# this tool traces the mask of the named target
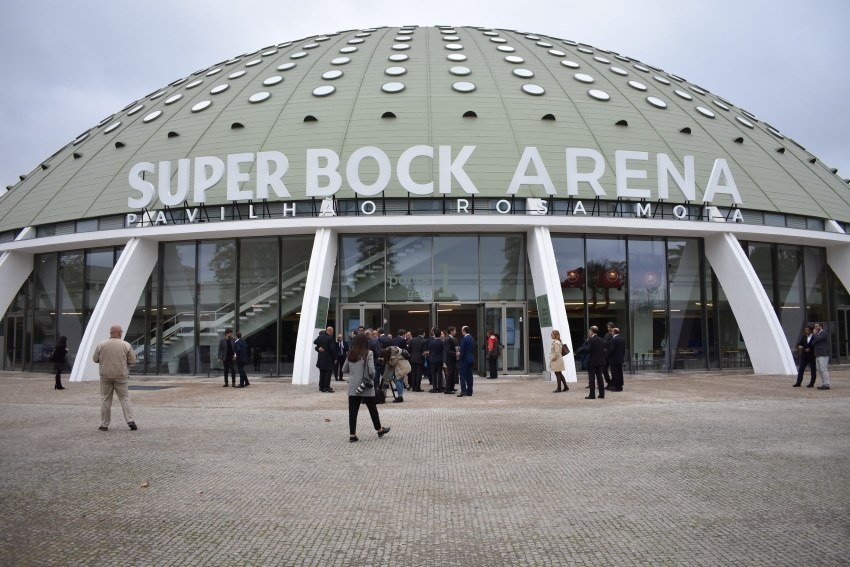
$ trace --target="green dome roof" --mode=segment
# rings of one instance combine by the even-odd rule
[[[334,194],[341,198],[375,194],[387,196],[478,196],[562,197],[703,202],[850,222],[850,193],[845,183],[796,142],[732,102],[678,76],[620,54],[558,38],[506,30],[413,26],[340,32],[272,45],[213,65],[156,90],[111,115],[54,154],[0,198],[0,231],[190,203],[223,204],[238,200],[295,201]]]

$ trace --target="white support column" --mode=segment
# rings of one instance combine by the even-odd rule
[[[827,248],[827,260],[828,264],[844,286],[846,290],[850,290],[850,244],[841,244],[843,245],[832,246]]]
[[[128,241],[121,254],[108,279],[81,340],[70,378],[72,382],[95,380],[99,379],[98,367],[92,360],[94,349],[99,342],[109,337],[109,330],[112,325],[119,324],[126,331],[132,319],[135,309],[158,259],[158,244],[154,241],[137,238],[133,238]]]
[[[328,228],[321,228],[316,231],[307,277],[297,336],[292,383],[302,385],[318,382],[318,369],[316,368],[317,354],[314,349],[313,343],[320,330],[325,328],[327,323],[326,311],[329,303],[337,254],[337,244],[336,233]]]
[[[560,333],[562,341],[572,349],[572,343],[567,315],[565,309],[560,277],[557,268],[550,232],[547,227],[538,226],[529,231],[527,251],[533,282],[535,296],[537,300],[540,319],[543,348],[543,357],[547,370],[552,341],[550,337],[552,329],[557,329]],[[565,375],[568,382],[577,382],[574,352],[565,357]],[[549,379],[553,377],[550,372]]]
[[[0,319],[5,314],[20,289],[33,270],[33,254],[7,251],[0,254]],[[26,240],[35,236],[35,230],[31,227],[26,227],[20,233],[15,240]]]
[[[741,332],[755,373],[760,374],[777,374],[796,375],[795,363],[780,322],[768,297],[755,271],[735,236],[730,233],[722,233],[706,237],[705,244],[706,256],[724,291]]]

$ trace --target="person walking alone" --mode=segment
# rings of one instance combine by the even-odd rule
[[[66,358],[68,350],[67,347],[67,337],[61,336],[56,344],[51,357],[54,366],[55,378],[55,384],[54,389],[59,390],[65,389],[61,382],[61,373],[66,367],[67,362]]]
[[[111,420],[111,409],[113,398],[113,393],[117,394],[126,421],[130,429],[134,431],[138,429],[133,415],[133,409],[129,399],[129,369],[136,361],[136,355],[131,345],[121,338],[123,333],[121,325],[113,325],[110,329],[110,337],[98,344],[93,355],[93,361],[99,365],[101,400],[101,424],[98,430],[107,431]]]
[[[373,354],[369,346],[369,340],[365,333],[358,333],[351,346],[343,371],[349,375],[348,394],[349,423],[350,435],[349,442],[355,442],[359,440],[356,434],[357,419],[361,402],[367,406],[373,425],[379,437],[383,437],[391,429],[381,425],[375,398],[375,390],[376,374]]]
[[[563,375],[565,367],[562,351],[563,346],[559,331],[553,329],[551,332],[552,343],[550,351],[550,370],[555,373],[557,380],[557,388],[553,393],[565,392],[569,390],[566,379]]]

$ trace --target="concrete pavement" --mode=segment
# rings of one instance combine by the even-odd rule
[[[378,440],[362,407],[358,427],[359,443],[348,443],[346,385],[335,381],[336,394],[320,394],[315,386],[293,386],[283,379],[254,377],[248,389],[221,388],[221,379],[189,377],[133,377],[131,395],[140,431],[128,431],[116,399],[109,432],[99,432],[98,382],[66,384],[66,391],[53,391],[51,375],[0,372],[0,562],[4,565],[682,565],[850,565],[850,369],[834,368],[831,391],[791,387],[792,377],[727,374],[627,375],[625,392],[608,393],[604,400],[584,400],[583,382],[558,395],[552,383],[518,378],[476,379],[473,398],[424,393],[406,393],[404,404],[379,405],[382,422],[393,430]]]

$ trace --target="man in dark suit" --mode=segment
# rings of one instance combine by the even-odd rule
[[[455,385],[457,382],[456,375],[458,356],[458,346],[456,337],[457,331],[455,326],[450,326],[447,330],[447,334],[444,346],[444,359],[445,377],[446,383],[444,391],[445,394],[450,394],[455,392]]]
[[[320,332],[316,340],[314,341],[315,349],[318,353],[316,365],[320,372],[319,383],[319,392],[328,393],[334,392],[330,385],[332,372],[337,359],[336,344],[334,337],[334,328],[329,326],[325,330]]]
[[[245,364],[249,361],[250,353],[250,348],[246,342],[242,338],[242,334],[238,331],[236,334],[236,340],[233,345],[235,356],[236,354],[236,364],[240,378],[239,386],[237,387],[243,388],[250,385],[245,368]]]
[[[799,353],[799,366],[797,379],[793,386],[800,387],[807,366],[810,366],[811,379],[807,387],[813,387],[816,380],[816,363],[813,351],[813,342],[814,336],[810,326],[805,326],[803,334],[797,346]]]
[[[605,349],[604,340],[599,335],[599,328],[593,325],[590,329],[591,335],[587,341],[588,363],[588,375],[590,394],[584,399],[596,399],[596,386],[598,386],[600,399],[604,399],[604,381],[602,369],[606,364]]]
[[[418,329],[415,335],[410,342],[410,361],[412,369],[411,374],[411,385],[412,391],[417,392],[423,391],[421,387],[422,376],[424,369],[425,356],[424,353],[427,347],[427,341],[424,335],[424,329]]]
[[[337,355],[334,368],[334,377],[336,381],[344,381],[342,368],[343,368],[347,354],[349,350],[349,343],[344,340],[342,333],[337,335],[336,350],[337,348]]]
[[[611,377],[611,381],[607,389],[611,391],[622,391],[624,382],[623,369],[625,358],[626,345],[624,337],[620,333],[619,328],[612,328],[612,338],[609,344],[609,349],[607,361],[610,367]]]
[[[232,333],[232,329],[227,328],[224,335],[219,344],[217,357],[223,366],[224,372],[224,387],[228,387],[228,370],[231,375],[231,383],[232,387],[236,387],[236,376],[235,361],[236,357],[233,344]]]
[[[468,326],[463,326],[461,330],[463,336],[460,343],[460,358],[459,362],[460,370],[460,387],[461,391],[457,397],[472,396],[473,392],[473,367],[476,362],[476,343]]]
[[[612,347],[611,342],[614,336],[613,331],[616,325],[612,322],[608,322],[606,326],[606,333],[603,338],[603,340],[605,347],[606,362],[602,369],[602,372],[606,386],[606,389],[610,389],[611,384],[613,379],[611,374],[609,372],[610,361],[608,360]]]

